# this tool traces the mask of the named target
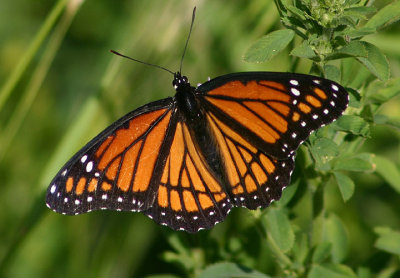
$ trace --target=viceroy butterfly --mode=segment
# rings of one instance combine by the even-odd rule
[[[309,75],[273,72],[248,72],[227,74],[207,81],[196,88],[191,86],[187,78],[180,71],[174,74],[173,85],[176,91],[175,96],[150,103],[134,110],[112,124],[88,143],[64,165],[49,185],[46,200],[47,206],[58,213],[74,215],[101,209],[142,212],[158,223],[176,230],[195,232],[212,227],[225,219],[232,207],[239,206],[254,209],[267,207],[272,201],[280,198],[283,189],[289,184],[294,165],[295,152],[301,143],[315,130],[333,121],[342,115],[348,104],[348,94],[341,85],[326,79]]]

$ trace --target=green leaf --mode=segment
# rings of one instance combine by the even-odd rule
[[[303,21],[307,21],[307,19],[304,15],[304,11],[301,10],[296,7],[291,5],[287,5],[287,9],[300,20]]]
[[[357,14],[368,14],[372,13],[376,11],[376,8],[371,6],[357,6],[355,7],[346,8],[345,11],[348,12],[353,12]]]
[[[282,197],[280,199],[277,203],[280,207],[284,207],[290,202],[297,191],[299,183],[300,183],[300,179],[298,179],[293,183],[291,183],[288,187],[284,189],[282,193]]]
[[[307,40],[304,40],[301,44],[297,46],[291,51],[290,55],[296,56],[301,58],[314,59],[318,57],[310,46]]]
[[[377,248],[396,255],[400,255],[400,233],[399,231],[395,231],[391,229],[388,227],[377,227],[373,230],[378,234],[378,238],[375,243],[375,247]]]
[[[352,196],[354,193],[355,184],[354,183],[349,177],[339,172],[336,172],[335,170],[334,175],[336,180],[343,199],[345,202],[349,200]]]
[[[331,250],[332,258],[333,262],[338,263],[344,261],[347,255],[348,249],[348,239],[346,231],[344,225],[339,217],[334,214],[330,214],[326,222],[326,231],[328,239],[332,246]]]
[[[335,157],[338,155],[339,151],[337,146],[331,139],[325,138],[317,138],[312,144],[310,150],[313,157],[316,162],[316,168],[320,170],[329,170],[330,168],[329,162]]]
[[[327,242],[323,242],[319,244],[318,244],[315,249],[312,256],[312,262],[317,264],[322,263],[330,256],[332,247],[331,243]]]
[[[331,265],[327,266],[317,265],[313,265],[307,277],[310,278],[322,278],[320,277],[327,278],[355,278],[357,277],[355,273],[348,267],[344,265]]]
[[[359,92],[358,91],[348,87],[346,88],[349,94],[350,99],[349,102],[349,107],[360,108],[364,107],[363,106],[363,104],[361,102],[361,96]],[[345,74],[346,73],[342,73],[342,78]]]
[[[399,20],[400,16],[400,1],[396,1],[384,7],[380,10],[372,17],[369,19],[365,25],[366,27],[375,28],[377,29],[386,26],[384,25],[388,25],[393,22]]]
[[[350,132],[356,135],[360,135],[364,137],[365,137],[369,136],[370,130],[369,124],[365,120],[358,116],[352,115],[343,115],[343,116],[339,118],[336,122],[336,127],[340,130]]]
[[[376,33],[376,28],[366,27],[365,26],[358,29],[350,28],[338,34],[340,34],[345,35],[352,39],[357,38],[359,38],[367,35]]]
[[[326,57],[326,60],[331,60],[344,58],[349,57],[368,57],[368,53],[363,43],[359,41],[353,41],[348,44],[336,50],[335,51],[335,52],[331,54]]]
[[[360,154],[349,156],[343,156],[337,159],[333,167],[334,170],[338,170],[357,171],[370,171],[374,168],[372,164],[372,154],[371,154],[363,153],[365,154]]]
[[[294,243],[294,233],[291,226],[290,222],[286,214],[279,209],[274,208],[270,208],[266,215],[266,219],[267,231],[269,235],[271,240],[273,240],[280,250],[285,253],[291,249]]]
[[[386,58],[382,52],[374,45],[370,43],[366,42],[362,41],[364,42],[361,42],[364,46],[368,53],[368,55],[366,58],[362,57],[357,57],[357,60],[361,62],[369,71],[381,80],[385,81],[389,78],[390,72],[389,64]]]
[[[367,98],[371,100],[375,103],[376,103],[380,104],[388,101],[394,97],[400,94],[400,78],[393,78],[395,79],[391,79],[386,82],[378,81],[372,82],[368,87],[366,94]]]
[[[307,258],[308,253],[309,249],[308,238],[306,233],[301,233],[300,236],[296,236],[296,240],[294,245],[293,248],[293,256],[296,264],[303,265]]]
[[[228,262],[222,262],[211,265],[207,267],[199,274],[198,278],[207,278],[211,277],[216,278],[233,278],[237,277],[244,278],[267,278],[271,277],[267,275],[250,268],[236,264]]]
[[[353,7],[347,8],[344,10],[343,15],[352,17],[358,20],[366,19],[366,15],[376,11],[376,9],[375,7],[367,6],[356,6],[358,7]]]
[[[246,52],[243,59],[247,62],[258,63],[269,61],[271,59],[286,47],[293,38],[295,33],[291,30],[279,30],[270,33],[260,39],[253,44]]]
[[[340,82],[341,78],[341,73],[338,67],[337,67],[333,65],[324,65],[324,69],[326,78],[337,82]]]
[[[400,172],[399,170],[393,162],[381,156],[376,156],[372,159],[376,166],[376,173],[377,173],[395,190],[399,193],[400,193]]]

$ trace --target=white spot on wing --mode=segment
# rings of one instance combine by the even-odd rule
[[[54,183],[51,187],[50,192],[52,194],[54,194],[56,189],[56,185]]]
[[[299,84],[297,80],[290,80],[290,83],[293,85],[297,86]]]
[[[87,172],[91,172],[93,169],[93,161],[90,161],[86,166],[86,170]]]
[[[87,159],[87,155],[85,155],[81,158],[81,162],[84,163]]]
[[[292,94],[296,96],[300,96],[300,91],[299,90],[295,88],[291,88],[291,90]]]

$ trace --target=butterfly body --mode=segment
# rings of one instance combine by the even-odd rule
[[[348,104],[348,96],[344,88],[332,81],[310,75],[263,72],[249,72],[224,75],[211,80],[195,88],[191,86],[187,78],[177,73],[174,78],[175,96],[148,104],[129,113],[106,129],[85,146],[63,167],[50,184],[47,194],[47,205],[56,212],[73,215],[100,209],[106,209],[142,212],[159,223],[175,229],[195,232],[204,228],[210,228],[224,219],[233,206],[242,206],[251,209],[268,206],[271,201],[279,199],[283,189],[289,184],[294,165],[295,151],[313,130],[331,122],[342,114]]]

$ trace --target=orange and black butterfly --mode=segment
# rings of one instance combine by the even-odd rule
[[[210,228],[224,220],[233,206],[252,209],[267,207],[272,201],[280,198],[283,189],[289,184],[294,165],[295,152],[301,143],[315,130],[337,119],[348,106],[348,94],[343,87],[332,81],[309,75],[269,72],[250,72],[229,74],[215,78],[197,87],[192,87],[186,77],[177,72],[174,76],[173,85],[176,91],[175,96],[147,104],[127,114],[100,133],[67,162],[52,181],[47,192],[47,206],[59,213],[73,215],[101,209],[142,212],[158,223],[176,230],[196,232],[204,228]]]

